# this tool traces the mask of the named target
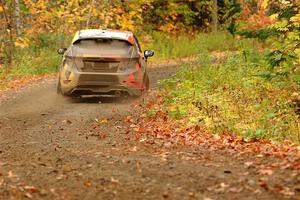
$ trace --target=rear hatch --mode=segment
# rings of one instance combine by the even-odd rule
[[[120,68],[125,68],[123,67],[127,65],[133,60],[137,60],[138,55],[133,45],[132,45],[126,41],[111,39],[84,39],[86,40],[81,40],[75,43],[71,48],[70,55],[65,56],[70,57],[75,61],[75,65],[78,71],[83,72],[108,73],[114,73],[118,72]]]

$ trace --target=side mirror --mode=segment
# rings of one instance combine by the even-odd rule
[[[67,48],[59,48],[57,51],[58,54],[63,55],[67,50]]]
[[[148,57],[152,57],[154,55],[154,51],[150,50],[145,50],[144,53],[145,58],[147,59]]]

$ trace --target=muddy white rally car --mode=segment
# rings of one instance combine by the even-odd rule
[[[140,96],[143,92],[149,88],[149,78],[147,72],[147,59],[155,54],[150,50],[145,50],[143,53],[137,39],[132,32],[122,31],[90,29],[78,31],[73,38],[72,43],[68,48],[62,48],[58,49],[58,53],[64,56],[60,68],[58,78],[57,91],[65,96],[79,97],[92,96],[119,96],[122,94],[133,96]]]

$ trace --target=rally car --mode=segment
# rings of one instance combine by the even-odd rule
[[[65,96],[79,97],[92,96],[119,96],[123,94],[134,96],[141,96],[149,87],[149,78],[147,72],[147,59],[155,54],[150,50],[145,50],[143,53],[136,37],[132,32],[124,31],[91,29],[77,31],[69,48],[61,48],[57,50],[59,54],[63,55],[62,63],[59,71],[57,87],[57,92]]]

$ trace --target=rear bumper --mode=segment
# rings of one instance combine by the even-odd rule
[[[99,95],[104,94],[113,94],[117,92],[120,93],[126,93],[132,96],[140,96],[144,90],[143,85],[143,78],[142,74],[138,74],[137,72],[131,73],[97,73],[75,72],[71,72],[70,76],[67,79],[65,76],[61,76],[60,80],[61,90],[64,95],[71,96],[91,95],[95,94]]]

